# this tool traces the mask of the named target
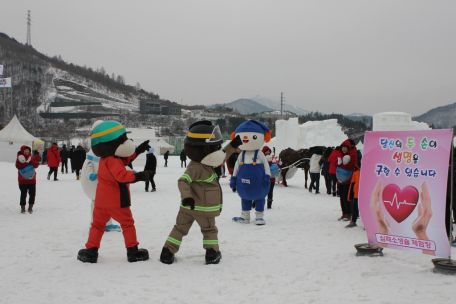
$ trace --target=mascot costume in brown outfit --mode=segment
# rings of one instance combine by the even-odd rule
[[[209,121],[204,120],[193,123],[190,127],[184,142],[184,149],[186,154],[191,160],[185,172],[178,181],[178,186],[181,196],[181,203],[175,226],[166,241],[160,257],[161,263],[170,264],[174,263],[174,254],[179,250],[183,237],[187,235],[194,221],[200,225],[203,236],[203,247],[206,251],[205,264],[219,264],[221,257],[217,236],[218,230],[215,224],[215,217],[219,216],[222,209],[222,191],[215,172],[214,167],[221,166],[242,142],[239,137],[234,139],[222,151],[221,146],[223,139],[220,130]]]
[[[150,172],[146,171],[137,173],[126,169],[126,166],[140,154],[151,148],[146,140],[136,148],[133,142],[127,138],[126,130],[120,123],[113,121],[104,121],[96,126],[92,131],[91,141],[93,153],[100,158],[99,166],[97,176],[98,181],[93,212],[93,220],[89,235],[89,238],[86,244],[86,248],[79,251],[77,259],[83,262],[96,263],[98,258],[98,251],[102,237],[104,233],[106,224],[111,217],[120,223],[125,241],[127,252],[127,258],[129,262],[144,261],[149,258],[147,249],[138,249],[138,243],[135,230],[134,221],[130,208],[131,204],[129,184],[141,181],[148,181]]]

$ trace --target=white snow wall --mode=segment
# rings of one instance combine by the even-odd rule
[[[277,155],[283,150],[289,147],[293,149],[302,149],[309,148],[313,146],[339,146],[344,140],[349,139],[338,124],[336,119],[325,120],[321,121],[309,121],[299,126],[298,118],[290,118],[288,121],[284,120],[276,120],[276,136],[266,145],[275,147]]]

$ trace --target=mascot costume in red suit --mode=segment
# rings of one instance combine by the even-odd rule
[[[113,121],[104,121],[96,126],[92,132],[91,140],[92,150],[95,155],[100,158],[99,167],[97,175],[98,182],[95,199],[95,206],[93,212],[93,220],[89,235],[89,238],[86,244],[86,248],[79,251],[77,259],[83,262],[96,263],[98,258],[98,249],[105,230],[106,224],[111,217],[120,223],[125,241],[125,245],[127,249],[127,258],[129,262],[144,261],[148,259],[149,255],[147,249],[138,249],[138,243],[134,224],[134,220],[130,209],[131,203],[129,184],[140,181],[147,181],[149,178],[149,172],[145,171],[137,173],[128,170],[124,167],[139,154],[147,151],[150,147],[147,141],[141,144],[136,149],[133,142],[127,138],[126,130],[120,123]]]

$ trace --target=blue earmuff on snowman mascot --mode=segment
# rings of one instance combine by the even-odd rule
[[[264,123],[254,120],[250,120],[241,124],[231,136],[233,138],[239,135],[243,143],[239,148],[243,150],[238,158],[234,168],[230,184],[230,188],[236,188],[242,202],[242,211],[240,217],[234,217],[232,221],[246,224],[250,223],[250,213],[253,201],[255,201],[256,216],[255,225],[265,225],[264,214],[265,198],[269,191],[271,174],[267,159],[261,150],[260,150],[264,144],[270,141],[272,132]]]

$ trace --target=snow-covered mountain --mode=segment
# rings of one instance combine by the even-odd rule
[[[270,108],[253,100],[249,99],[239,99],[223,105],[230,108],[232,108],[238,112],[239,114],[246,115],[254,113],[259,113],[274,110]],[[207,107],[209,108],[213,107],[216,105],[211,105]]]
[[[424,122],[431,126],[432,125],[439,128],[453,128],[456,124],[456,103],[447,105],[434,108],[423,114],[419,116],[413,117],[414,121]]]

